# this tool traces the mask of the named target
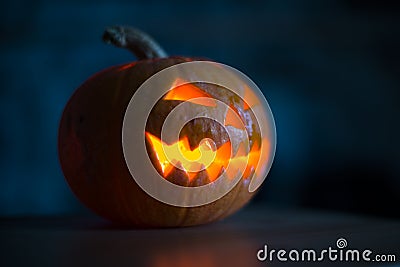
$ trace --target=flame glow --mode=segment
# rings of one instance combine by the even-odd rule
[[[259,105],[259,101],[257,97],[250,88],[246,85],[244,87],[244,94],[243,99],[246,101],[243,101],[243,108],[244,110],[248,110],[257,105]]]
[[[242,176],[245,180],[253,173],[260,159],[260,149],[258,143],[254,144],[248,154],[246,153],[244,143],[241,144],[235,156],[231,158],[231,142],[227,142],[217,149],[215,149],[208,139],[204,139],[195,149],[191,150],[187,136],[170,145],[163,142],[158,138],[150,133],[146,132],[146,136],[155,154],[161,169],[162,174],[166,179],[171,172],[177,166],[186,172],[190,182],[196,177],[199,171],[204,170],[208,173],[208,178],[211,182],[218,178],[223,170],[225,170],[228,178],[232,180],[240,169],[244,172]],[[227,169],[229,164],[233,164],[233,167]]]
[[[213,140],[206,138],[202,140],[196,148],[192,149],[190,147],[188,136],[183,137],[174,143],[170,144],[165,143],[156,136],[146,132],[147,142],[152,148],[159,164],[159,170],[165,179],[169,176],[175,168],[184,170],[190,182],[197,176],[199,172],[204,170],[207,172],[209,181],[213,182],[224,172],[229,179],[235,178],[238,173],[242,174],[243,179],[250,178],[254,173],[260,160],[261,152],[261,141],[254,141],[253,145],[249,148],[241,141],[235,155],[232,155],[232,146],[230,140],[217,148]],[[162,100],[169,100],[188,101],[197,104],[210,107],[216,107],[216,100],[212,98],[209,94],[193,84],[189,83],[183,84],[184,80],[176,79],[167,93]],[[232,105],[226,112],[224,124],[239,129],[244,129],[244,122]],[[244,94],[250,99],[249,104],[252,106],[257,104],[257,100],[254,95],[249,94],[247,87]],[[249,105],[243,100],[244,110],[250,109]]]
[[[164,143],[158,138],[150,133],[146,132],[146,136],[154,151],[159,163],[164,177],[168,176],[175,166],[180,166],[187,174],[190,181],[196,176],[198,172],[204,169],[207,171],[210,181],[215,180],[219,175],[222,168],[227,166],[230,156],[231,146],[229,141],[216,150],[212,140],[203,139],[199,146],[192,150],[190,148],[189,142],[187,136],[178,141],[170,145]]]
[[[205,106],[215,107],[217,105],[215,100],[208,94],[196,86],[190,83],[182,84],[184,81],[180,79],[176,79],[171,86],[171,90],[165,95],[164,100],[171,100],[188,101],[197,104]],[[196,99],[201,98],[203,99]]]

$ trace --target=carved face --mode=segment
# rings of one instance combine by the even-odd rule
[[[233,170],[240,168],[244,169],[242,179],[248,179],[256,167],[259,161],[261,140],[259,127],[251,110],[242,99],[231,91],[217,85],[205,83],[187,83],[176,87],[172,84],[172,89],[157,102],[149,116],[146,127],[146,138],[147,150],[154,166],[163,177],[173,183],[184,186],[199,186],[215,181],[227,168],[228,164],[232,164],[238,167],[225,174],[232,180],[236,174]],[[193,103],[186,108],[181,109],[178,114],[174,114],[174,119],[185,121],[186,115],[194,111],[204,117],[189,120],[179,132],[179,139],[161,140],[161,131],[163,123],[170,112],[184,101]],[[223,116],[223,125],[211,118]],[[218,105],[219,100],[231,108],[225,108],[225,105]]]

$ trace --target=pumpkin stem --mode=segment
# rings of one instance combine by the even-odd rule
[[[102,38],[105,43],[112,44],[118,47],[125,48],[132,52],[139,60],[157,58],[167,57],[168,55],[154,39],[145,33],[137,29],[127,26],[112,26],[105,29],[104,33]]]

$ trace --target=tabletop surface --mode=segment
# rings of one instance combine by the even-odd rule
[[[1,218],[0,223],[0,266],[165,266],[304,266],[314,265],[323,266],[400,266],[400,221],[355,215],[303,210],[290,210],[250,205],[238,213],[222,221],[206,225],[194,227],[166,229],[137,229],[119,228],[97,217],[43,217],[21,218]],[[301,254],[305,249],[314,250],[318,253],[330,247],[344,253],[350,249],[362,252],[367,249],[373,252],[369,255],[370,261],[346,261],[344,257],[342,261],[331,261],[325,253],[322,264],[301,260]],[[269,257],[272,250],[286,249],[286,262],[281,261],[273,254],[272,261],[268,258],[263,261],[257,260],[257,254],[266,244]],[[374,260],[376,255],[395,255],[397,261],[382,263]],[[299,251],[299,261],[289,260],[288,256],[291,250]],[[342,237],[348,245],[339,250],[336,241]],[[260,257],[266,255],[262,250]]]

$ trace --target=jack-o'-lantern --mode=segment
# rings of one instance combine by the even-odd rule
[[[110,68],[96,74],[81,85],[70,99],[63,113],[59,130],[59,155],[64,174],[72,190],[83,203],[98,214],[113,221],[125,224],[148,227],[167,227],[197,225],[223,218],[239,209],[250,200],[257,190],[248,190],[251,177],[255,174],[257,168],[263,168],[262,175],[266,175],[271,165],[275,149],[275,130],[270,110],[267,117],[269,121],[260,123],[250,103],[246,97],[246,93],[242,96],[221,85],[199,81],[195,82],[184,82],[193,73],[178,74],[175,80],[162,82],[167,89],[149,110],[143,131],[139,131],[144,140],[133,140],[129,134],[124,135],[123,130],[127,123],[127,114],[134,95],[143,84],[155,74],[172,66],[194,61],[199,62],[204,59],[180,57],[168,57],[156,42],[147,35],[135,29],[117,26],[108,28],[103,36],[104,40],[117,46],[129,49],[138,57],[139,61]],[[214,200],[198,205],[176,205],[152,196],[133,177],[130,161],[136,162],[144,158],[150,162],[152,167],[161,179],[177,187],[193,188],[211,186],[223,176],[229,181],[239,177],[230,191]],[[178,109],[175,121],[187,119],[183,126],[179,129],[175,139],[163,140],[163,126],[174,109]],[[146,150],[137,150],[127,147],[125,143],[141,143]],[[187,114],[195,112],[202,115],[189,120]],[[145,99],[133,106],[148,105]],[[135,130],[135,122],[130,121],[130,129]],[[142,173],[141,178],[146,180],[146,173]],[[253,94],[253,100],[261,102]],[[189,107],[180,105],[189,102]],[[263,138],[263,130],[268,132]],[[244,83],[237,86],[247,87]],[[203,190],[200,194],[209,194]],[[218,116],[220,121],[214,120]]]

